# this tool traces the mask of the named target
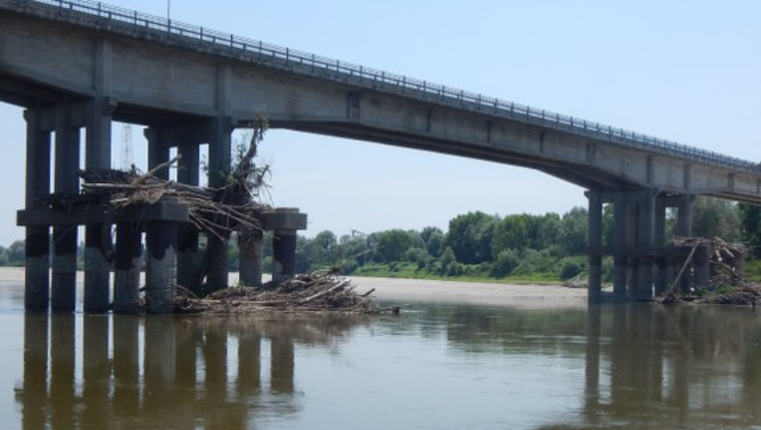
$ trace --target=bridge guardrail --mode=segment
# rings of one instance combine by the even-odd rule
[[[425,81],[299,51],[288,48],[135,11],[90,0],[0,0],[0,4],[21,9],[44,5],[55,8],[61,16],[69,11],[96,17],[95,26],[103,26],[119,23],[129,25],[135,33],[148,31],[176,37],[178,43],[186,44],[188,40],[197,42],[196,48],[204,47],[238,58],[242,55],[251,61],[273,67],[289,70],[380,90],[418,97],[423,100],[449,106],[498,116],[635,147],[684,157],[689,159],[746,170],[758,173],[761,169],[758,163],[594,122],[490,97]]]

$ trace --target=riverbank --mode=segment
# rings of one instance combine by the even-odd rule
[[[377,299],[401,304],[405,302],[422,302],[462,303],[535,308],[545,307],[552,308],[586,306],[587,300],[587,290],[583,288],[571,288],[555,285],[484,283],[476,283],[451,281],[363,277],[349,277],[358,290],[364,292],[375,289],[373,294]]]
[[[363,293],[373,290],[372,296],[380,301],[402,305],[406,302],[428,302],[476,304],[528,308],[549,308],[586,306],[587,290],[583,288],[570,288],[557,285],[478,283],[451,281],[365,277],[348,277],[358,292]],[[24,268],[0,267],[0,286],[23,287],[24,277]],[[237,273],[230,273],[230,285],[236,285],[238,281]],[[81,288],[83,280],[83,272],[78,272],[78,284]]]

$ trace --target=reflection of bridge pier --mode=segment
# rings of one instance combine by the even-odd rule
[[[317,327],[308,321],[296,322],[286,329],[281,322],[251,320],[205,319],[159,316],[145,318],[129,315],[85,315],[30,313],[25,315],[24,374],[16,392],[22,416],[22,429],[29,430],[43,428],[80,428],[84,429],[161,427],[196,428],[200,425],[204,428],[244,429],[249,427],[257,409],[275,407],[278,415],[299,412],[295,369],[296,343],[328,343],[355,325],[353,321],[332,325],[319,322]],[[75,327],[82,322],[81,343]]]
[[[611,422],[623,427],[683,428],[702,427],[714,428],[733,427],[744,428],[758,422],[759,379],[745,377],[758,369],[759,360],[754,341],[747,341],[746,336],[758,336],[758,319],[750,315],[751,310],[725,309],[699,309],[687,307],[664,308],[632,303],[624,303],[611,306],[590,306],[588,316],[586,354],[584,405],[582,412],[587,423],[602,427]]]
[[[47,390],[49,330],[47,314],[30,314],[25,315],[24,324],[24,350],[23,361],[24,365],[22,389],[21,395],[16,398],[22,405],[21,409],[22,415],[22,430],[29,430],[43,429],[48,420],[47,413]]]
[[[140,345],[139,333],[140,329],[140,320],[132,316],[114,315],[112,318],[113,366],[111,378],[113,382],[113,393],[110,406],[114,420],[119,421],[125,421],[132,417],[137,416],[140,409]]]

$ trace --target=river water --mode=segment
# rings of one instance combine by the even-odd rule
[[[226,429],[651,429],[761,429],[761,317],[753,308],[665,307],[640,304],[530,309],[522,307],[416,301],[405,304],[403,315],[366,318],[328,317],[234,317],[44,315],[23,313],[22,286],[3,284],[0,290],[0,332],[5,350],[0,358],[0,413],[3,429]]]

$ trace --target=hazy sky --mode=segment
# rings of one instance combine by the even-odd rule
[[[450,86],[636,131],[751,160],[761,160],[761,2],[755,1],[522,1],[431,1],[387,0],[380,2],[337,0],[307,1],[171,0],[171,17],[175,19],[291,48]],[[445,229],[450,218],[476,209],[492,214],[563,212],[585,203],[584,190],[544,174],[509,166],[349,140],[273,130],[267,135],[261,151],[264,160],[273,166],[272,203],[278,206],[297,206],[309,215],[309,236],[327,228],[340,235],[354,230],[369,232],[398,227],[420,229],[431,224]],[[23,238],[23,230],[15,226],[15,211],[23,207],[25,125],[18,108],[0,103],[0,146],[3,156],[0,178],[6,190],[0,212],[0,245]],[[163,16],[167,14],[166,0],[112,0],[111,4]],[[145,168],[145,148],[139,128],[134,130],[135,161]],[[120,167],[121,126],[114,126],[114,166]]]

